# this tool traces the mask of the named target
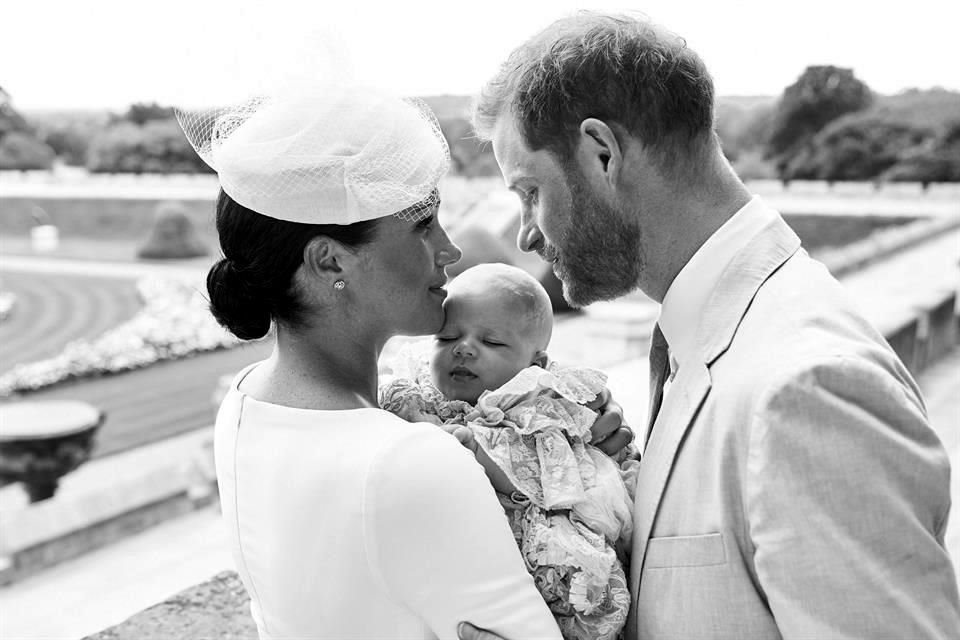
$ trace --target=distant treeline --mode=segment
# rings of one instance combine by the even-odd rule
[[[716,106],[716,130],[728,158],[743,178],[778,178],[782,180],[960,182],[960,93],[939,89],[909,91],[892,96],[876,95],[848,69],[829,66],[811,66],[779,97],[719,97]],[[37,114],[27,119],[13,109],[9,96],[0,89],[0,169],[48,169],[57,157],[66,164],[84,166],[93,172],[177,173],[210,171],[187,144],[170,108],[156,104],[134,104],[124,114],[86,113]],[[458,96],[439,96],[424,98],[434,110],[450,146],[454,173],[470,177],[499,175],[490,146],[477,142],[469,120],[470,98]]]

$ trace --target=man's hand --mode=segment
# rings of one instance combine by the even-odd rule
[[[614,457],[634,441],[634,432],[623,422],[623,415],[621,406],[613,400],[609,391],[605,388],[587,407],[600,414],[591,428],[591,443],[609,456]]]
[[[460,622],[457,627],[457,631],[459,640],[507,640],[489,631],[478,628],[467,622]]]

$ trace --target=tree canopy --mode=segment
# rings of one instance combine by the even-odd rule
[[[854,76],[853,70],[831,66],[812,66],[807,68],[795,83],[786,88],[776,108],[768,142],[768,153],[775,157],[783,157],[801,148],[827,124],[845,114],[866,109],[873,101],[873,95],[868,86]]]

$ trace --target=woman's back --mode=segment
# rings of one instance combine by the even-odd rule
[[[528,577],[495,496],[479,466],[458,442],[432,425],[409,424],[381,410],[313,411],[260,402],[236,389],[243,372],[231,387],[218,414],[215,444],[222,508],[232,539],[237,568],[251,596],[253,613],[262,637],[398,638],[455,637],[456,624],[462,620],[500,631],[508,637],[559,637],[554,622]]]

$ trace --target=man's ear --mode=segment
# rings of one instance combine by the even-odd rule
[[[583,174],[591,183],[598,184],[605,183],[611,186],[615,186],[623,166],[623,150],[615,129],[603,121],[596,118],[587,118],[580,123],[579,130],[579,138],[575,152],[575,156]]]
[[[303,257],[304,267],[310,275],[323,281],[329,281],[330,286],[336,280],[344,277],[344,269],[352,255],[342,244],[325,235],[317,235],[308,242],[303,251]]]
[[[549,361],[548,354],[543,350],[538,350],[531,361],[531,365],[538,366],[545,369]]]

